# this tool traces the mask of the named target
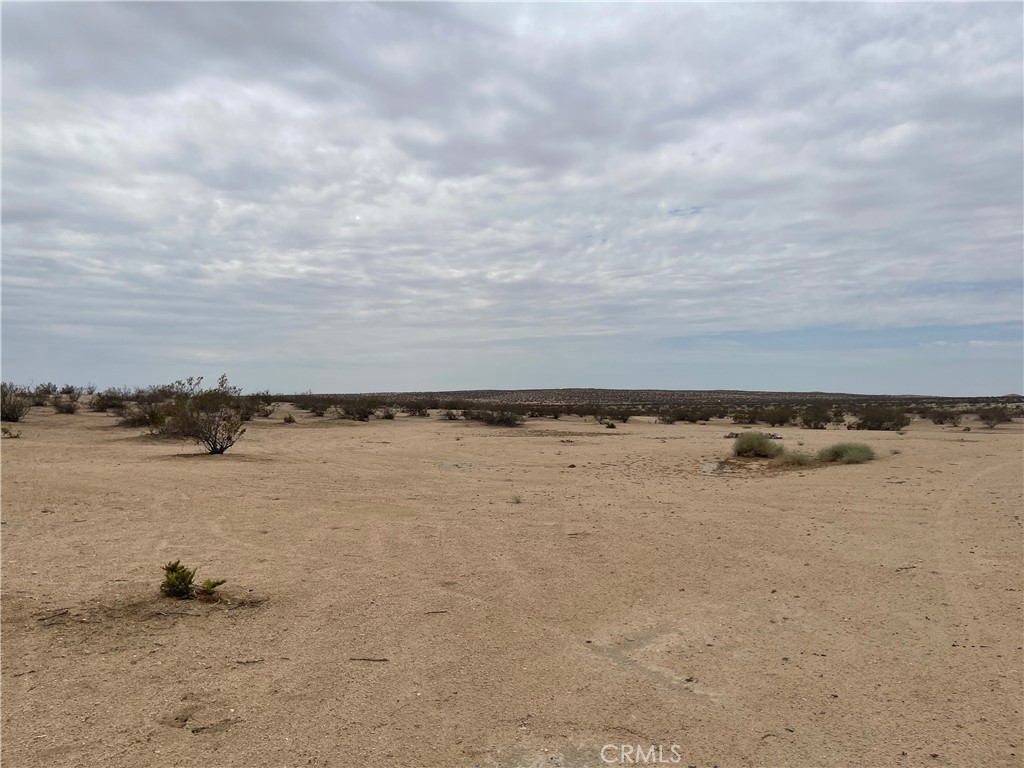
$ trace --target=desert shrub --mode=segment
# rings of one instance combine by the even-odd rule
[[[27,414],[31,406],[30,401],[19,387],[12,382],[3,382],[0,386],[0,420],[11,422],[18,422]]]
[[[19,429],[17,432],[12,431],[9,427],[3,426],[5,427],[0,427],[0,435],[2,438],[15,439],[20,438],[22,433]]]
[[[762,419],[767,422],[770,426],[782,426],[787,424],[796,417],[796,410],[790,406],[781,405],[777,405],[765,409],[762,413]]]
[[[441,412],[440,418],[444,420],[457,420],[461,417],[459,413],[451,409],[446,409]]]
[[[230,385],[226,375],[221,375],[215,388],[201,389],[202,377],[185,379],[174,384],[175,394],[169,422],[174,434],[191,439],[204,447],[211,454],[224,454],[245,432],[240,397],[240,389]]]
[[[166,425],[170,408],[167,403],[155,402],[143,400],[139,402],[122,403],[122,405],[114,409],[118,419],[118,426],[134,428],[147,428],[151,434],[160,434]]]
[[[825,429],[826,425],[832,420],[833,416],[826,405],[818,403],[814,403],[806,406],[799,414],[800,425],[804,428],[811,429]]]
[[[36,386],[29,394],[31,405],[37,407],[46,406],[52,396],[58,393],[58,388],[53,382],[47,382]]]
[[[666,410],[659,413],[656,418],[657,423],[669,425],[676,423],[679,419],[679,415],[677,411]]]
[[[82,387],[77,387],[73,384],[64,384],[60,389],[59,394],[71,400],[78,401],[82,396]]]
[[[732,419],[734,423],[741,424],[754,424],[763,419],[761,407],[756,406],[742,408],[735,410],[732,414]]]
[[[735,439],[733,446],[734,455],[744,457],[758,457],[773,458],[779,455],[783,450],[782,446],[774,442],[766,435],[760,432],[748,432],[741,435]]]
[[[824,462],[833,462],[845,464],[855,464],[867,462],[875,458],[874,450],[868,445],[861,443],[838,443],[818,451],[818,459]]]
[[[56,412],[60,414],[73,414],[77,412],[78,408],[78,403],[77,398],[73,399],[69,396],[53,396],[50,401]]]
[[[835,405],[832,409],[831,416],[832,414],[832,423],[839,426],[845,425],[846,410],[841,406]]]
[[[413,401],[407,403],[402,407],[402,411],[412,417],[429,417],[429,410],[426,401]]]
[[[90,382],[84,387],[84,393],[90,396],[95,394],[97,390],[97,386],[94,383]]]
[[[935,409],[927,413],[927,417],[936,425],[949,424],[952,426],[959,426],[962,421],[963,415],[956,411],[941,409]]]
[[[616,429],[616,426],[614,422],[609,421],[605,424],[606,428],[611,429]]]
[[[127,389],[109,388],[99,393],[94,395],[90,403],[91,410],[98,412],[106,412],[115,410],[124,406],[125,402],[130,399],[130,393]]]
[[[347,398],[339,401],[332,407],[331,411],[335,418],[367,422],[375,412],[382,404],[377,400],[370,398]]]
[[[468,420],[479,421],[492,426],[517,427],[521,426],[524,422],[523,418],[520,414],[505,410],[477,410],[469,409],[463,411],[463,417]]]
[[[898,431],[909,425],[910,419],[901,408],[894,406],[889,406],[878,404],[874,404],[866,407],[862,412],[858,421],[851,425],[852,429],[865,430]]]
[[[270,418],[278,408],[277,403],[275,403],[269,392],[259,392],[244,398],[245,407],[245,411],[257,417],[264,418]]]
[[[397,411],[391,407],[383,407],[378,410],[377,414],[380,419],[387,420],[395,420]]]
[[[1006,406],[1000,405],[979,409],[977,413],[978,417],[988,428],[993,429],[1000,424],[1005,423],[1010,423],[1012,419]]]
[[[292,424],[296,423],[296,419],[294,417],[291,413],[286,413],[283,419],[283,423]]]
[[[816,463],[816,459],[812,454],[802,451],[785,451],[773,460],[778,466],[811,466]]]
[[[164,578],[160,588],[164,595],[178,599],[191,599],[194,595],[194,578],[197,568],[190,569],[180,564],[180,559],[163,566]]]

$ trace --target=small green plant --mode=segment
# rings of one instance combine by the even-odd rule
[[[783,452],[782,446],[775,443],[764,433],[753,431],[739,435],[735,440],[733,446],[734,455],[741,457],[755,457],[774,458]]]
[[[195,595],[201,599],[209,599],[215,597],[215,593],[217,588],[227,582],[225,579],[207,579],[195,589]]]
[[[195,585],[194,580],[197,568],[187,568],[177,560],[163,566],[164,574],[164,579],[161,585],[161,590],[166,596],[182,600],[197,598],[208,599],[214,597],[216,589],[227,581],[223,579],[208,579],[199,585]]]
[[[166,596],[178,599],[191,599],[194,595],[195,588],[193,582],[197,568],[190,569],[180,564],[180,559],[162,566],[165,574],[163,583],[161,585],[161,590]]]
[[[875,458],[875,453],[870,446],[860,443],[839,443],[820,450],[818,456],[819,460],[830,463],[855,464],[864,463]]]

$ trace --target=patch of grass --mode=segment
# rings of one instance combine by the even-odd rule
[[[783,451],[782,446],[775,443],[766,434],[759,432],[750,432],[741,435],[735,439],[733,446],[734,455],[740,457],[754,457],[773,458],[780,455]]]
[[[860,443],[838,443],[823,449],[818,454],[818,458],[823,462],[831,463],[854,464],[864,463],[875,458],[875,453],[870,446]]]
[[[816,464],[817,460],[814,455],[803,451],[785,451],[774,459],[774,463],[779,466],[812,466]]]

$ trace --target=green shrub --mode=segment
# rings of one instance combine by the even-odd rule
[[[858,421],[851,425],[853,429],[864,430],[899,431],[910,424],[910,419],[900,407],[881,405],[868,405],[862,412]]]
[[[796,418],[796,410],[790,406],[778,405],[767,408],[763,411],[762,418],[771,426],[784,426]]]
[[[18,422],[27,414],[31,407],[31,403],[20,388],[12,382],[2,382],[0,386],[0,420],[11,422]]]
[[[979,409],[977,413],[978,417],[988,428],[993,429],[998,425],[1002,423],[1010,423],[1012,419],[1006,406],[1000,405]]]
[[[833,462],[845,464],[855,464],[864,463],[875,458],[875,453],[871,447],[862,443],[838,443],[823,449],[818,454],[819,461],[828,462]]]
[[[193,583],[195,574],[197,569],[190,569],[182,565],[179,559],[162,567],[165,573],[161,586],[161,590],[166,596],[181,599],[191,599],[194,595],[195,588]]]
[[[77,399],[72,399],[66,396],[52,396],[51,403],[57,413],[62,414],[73,414],[77,412],[78,408],[78,403]]]
[[[175,394],[170,422],[170,431],[179,436],[191,439],[204,447],[211,454],[224,454],[245,432],[239,388],[230,385],[226,375],[221,375],[215,388],[201,390],[202,377],[185,379],[174,384]]]
[[[742,457],[759,457],[772,458],[778,456],[783,450],[782,446],[774,442],[766,435],[760,432],[748,432],[741,435],[735,439],[733,446],[734,455]]]
[[[90,407],[93,411],[100,412],[114,411],[118,409],[123,408],[126,402],[131,399],[131,393],[125,389],[109,388],[95,395],[91,398]]]
[[[826,425],[831,421],[833,417],[826,405],[819,403],[807,405],[800,413],[799,416],[800,423],[803,428],[812,429],[825,429]]]

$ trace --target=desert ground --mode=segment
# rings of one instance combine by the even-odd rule
[[[916,420],[905,434],[776,428],[787,447],[811,450],[849,439],[870,443],[879,457],[869,464],[779,471],[758,462],[729,462],[731,423],[660,425],[639,417],[613,430],[582,418],[532,419],[520,430],[412,417],[358,423],[296,415],[298,424],[283,424],[288,407],[257,421],[225,456],[206,456],[196,446],[117,427],[111,415],[35,408],[2,445],[2,755],[4,767],[65,766],[284,766],[625,766],[621,745],[660,746],[663,763],[690,766],[1021,766],[1024,762],[1022,723],[1022,501],[1024,494],[1024,424],[962,430]],[[159,594],[163,563],[177,559],[199,568],[198,579],[225,577],[219,602],[175,601]]]

